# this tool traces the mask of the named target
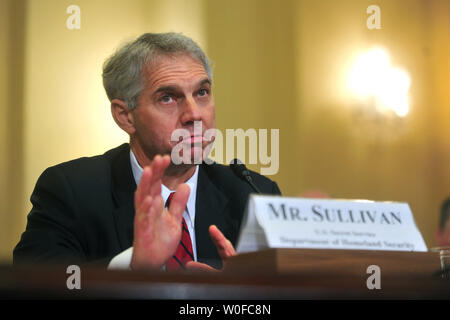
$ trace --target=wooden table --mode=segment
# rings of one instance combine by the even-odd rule
[[[341,250],[280,249],[271,249],[263,251],[239,255],[227,260],[225,272],[212,274],[198,273],[188,273],[112,271],[81,266],[81,290],[69,290],[65,284],[70,275],[66,273],[67,266],[30,266],[23,268],[15,268],[4,266],[0,268],[0,297],[4,299],[33,299],[37,298],[48,299],[205,299],[374,299],[450,299],[450,280],[439,275],[440,265],[438,253],[389,252],[381,251]],[[373,264],[380,268],[381,289],[368,289],[367,280],[369,275],[366,268]]]

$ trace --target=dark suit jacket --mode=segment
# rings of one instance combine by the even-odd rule
[[[29,215],[26,229],[14,250],[13,258],[14,264],[25,262],[31,263],[44,262],[79,264],[93,261],[105,267],[115,255],[132,246],[134,218],[134,194],[136,187],[131,167],[129,153],[130,149],[128,144],[124,144],[99,156],[77,159],[46,169],[39,178],[31,197],[33,207]],[[216,249],[209,235],[208,228],[214,223],[235,246],[248,197],[253,191],[248,184],[234,175],[230,168],[216,164],[209,165],[203,164],[199,168],[197,189],[195,227],[198,261],[220,268],[221,263]],[[253,180],[263,193],[281,194],[276,183],[252,171]]]

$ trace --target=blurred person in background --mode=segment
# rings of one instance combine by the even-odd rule
[[[441,207],[439,225],[435,235],[435,241],[437,246],[450,246],[450,198],[447,198],[443,203]]]

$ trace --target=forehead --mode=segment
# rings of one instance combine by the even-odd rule
[[[164,56],[158,57],[155,61],[149,62],[144,71],[144,76],[146,80],[147,89],[148,88],[155,90],[159,87],[171,84],[175,84],[180,86],[198,83],[198,81],[209,77],[204,68],[201,62],[188,55],[182,54],[184,55]]]

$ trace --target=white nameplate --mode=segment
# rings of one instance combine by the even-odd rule
[[[257,251],[266,248],[310,248],[333,249],[349,249],[403,251],[427,251],[426,245],[419,230],[415,224],[412,213],[407,203],[387,202],[377,202],[356,200],[352,201],[323,199],[293,198],[274,196],[251,195],[247,207],[236,248],[238,253]]]

